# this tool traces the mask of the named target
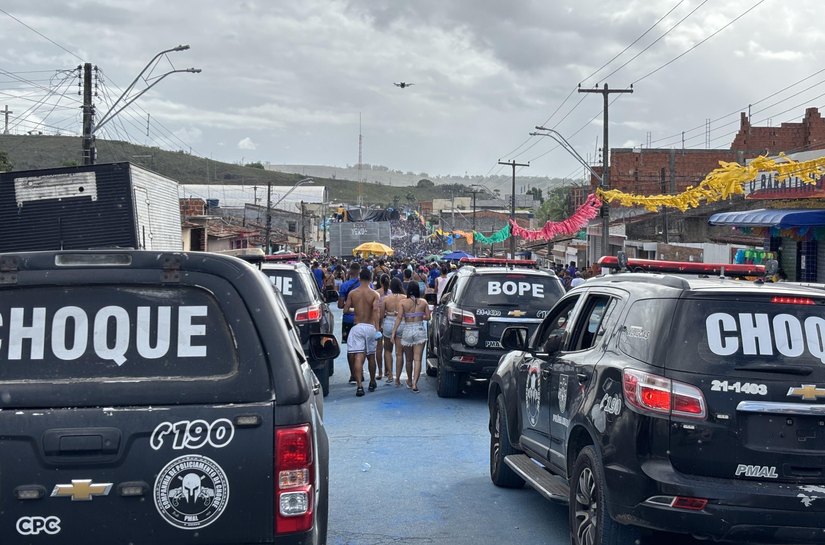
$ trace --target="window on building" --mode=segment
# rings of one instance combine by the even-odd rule
[[[288,223],[288,231],[292,233],[295,233],[297,230],[297,222],[291,221],[289,222]]]

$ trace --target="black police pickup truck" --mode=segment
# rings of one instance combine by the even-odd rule
[[[323,422],[323,397],[290,321],[276,301],[276,293],[257,269],[237,258],[206,253],[170,253],[110,250],[0,254],[0,543],[125,543],[133,544],[240,543],[319,544],[326,542],[328,507],[328,441]],[[339,349],[334,337],[317,335],[308,344],[318,358],[334,358]]]
[[[780,543],[825,543],[825,326],[825,291],[782,283],[660,274],[621,273],[591,279],[559,300],[531,338],[525,328],[507,328],[501,342],[512,350],[503,358],[489,386],[490,472],[495,485],[518,488],[526,482],[546,497],[568,502],[573,545],[624,545],[638,540],[640,529],[692,534],[705,539]],[[719,275],[721,267],[705,264],[676,264],[672,270]],[[726,274],[755,274],[753,265],[745,272],[725,264]]]
[[[491,376],[504,352],[500,342],[501,334],[508,325],[524,325],[531,331],[535,330],[549,309],[564,293],[563,286],[555,274],[536,269],[534,260],[522,260],[463,258],[461,268],[449,278],[439,304],[434,308],[429,326],[427,375],[437,376],[437,394],[441,397],[455,397],[465,376],[485,379]]]
[[[334,330],[334,317],[309,268],[301,262],[297,254],[266,255],[258,262],[262,271],[280,292],[298,330],[304,349],[310,356],[310,364],[322,386],[324,397],[329,394],[329,378],[334,372],[333,359],[314,359],[308,349],[311,335],[322,333],[331,335]]]

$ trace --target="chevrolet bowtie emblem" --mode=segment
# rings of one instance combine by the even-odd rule
[[[94,496],[104,496],[108,495],[112,487],[112,483],[94,483],[89,479],[84,479],[80,480],[72,480],[70,484],[56,484],[51,494],[52,497],[71,497],[71,501],[91,501]]]
[[[790,387],[787,396],[798,396],[802,398],[802,400],[817,400],[821,397],[825,397],[825,388],[819,388],[815,385],[803,385],[800,387]]]
[[[519,317],[521,317],[527,314],[525,311],[519,310],[512,310],[508,312],[508,316]]]

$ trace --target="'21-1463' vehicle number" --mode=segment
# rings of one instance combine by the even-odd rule
[[[765,384],[747,383],[742,383],[738,382],[730,383],[728,381],[712,380],[711,391],[732,392],[757,395],[767,395],[767,387]]]

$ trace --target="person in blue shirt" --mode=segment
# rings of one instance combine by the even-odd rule
[[[435,284],[436,280],[440,275],[440,270],[436,263],[432,262],[430,265],[430,269],[428,277],[428,284],[430,288],[436,288]]]
[[[349,265],[349,275],[347,280],[343,282],[339,291],[338,308],[343,309],[342,324],[342,344],[346,344],[350,331],[355,323],[355,314],[352,308],[347,309],[345,303],[350,292],[360,286],[359,276],[361,269],[361,264],[354,262]],[[354,369],[354,354],[347,354],[348,362],[351,374],[349,382],[352,384],[356,384]]]
[[[311,272],[312,272],[316,282],[321,293],[324,293],[324,274],[322,269],[319,265],[317,261],[314,261],[311,266]]]

